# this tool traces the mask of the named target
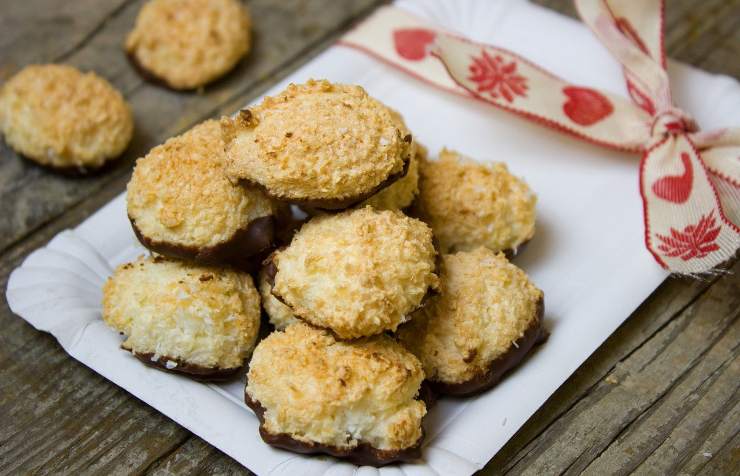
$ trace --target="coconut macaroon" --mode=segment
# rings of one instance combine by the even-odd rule
[[[288,247],[272,255],[269,274],[273,279],[273,295],[289,306],[297,317],[318,327],[331,329],[339,338],[351,339],[395,330],[398,325],[406,321],[408,315],[421,306],[423,300],[431,290],[436,289],[438,280],[435,270],[435,252],[430,228],[421,221],[408,217],[399,211],[378,211],[370,207],[314,218],[301,228]]]
[[[176,90],[185,90],[198,88],[220,77],[232,69],[249,51],[251,22],[246,8],[239,0],[151,0],[142,7],[137,17],[134,29],[128,34],[124,47],[131,61],[144,75]]]
[[[284,331],[272,333],[257,346],[251,359],[245,394],[246,402],[260,418],[260,435],[268,444],[300,453],[325,453],[360,464],[380,465],[398,461],[409,461],[420,458],[420,448],[423,437],[422,420],[426,412],[426,405],[420,398],[420,387],[424,377],[421,365],[416,357],[386,335],[349,342],[339,341],[329,332],[303,324],[294,324]]]
[[[515,254],[517,249],[533,237],[535,230],[535,216],[536,196],[522,180],[512,175],[503,163],[482,164],[465,157],[454,151],[443,149],[438,160],[422,160],[420,164],[419,193],[414,213],[431,226],[442,252],[469,250],[484,246],[494,251],[504,251],[508,254]]]
[[[260,294],[263,308],[268,317],[270,323],[278,330],[282,330],[293,324],[300,322],[295,316],[291,308],[287,306],[275,297],[272,293],[272,281],[273,277],[268,276],[268,270],[264,267],[259,271],[258,282],[258,290]]]
[[[0,89],[0,128],[8,145],[22,156],[40,164],[63,172],[76,173],[85,173],[99,168],[122,153],[130,142],[133,132],[133,119],[129,107],[121,95],[109,82],[93,73],[83,73],[71,66],[47,64],[28,66],[9,79]]]
[[[128,215],[135,231],[141,242],[150,249],[162,254],[206,263],[229,262],[237,263],[270,247],[273,236],[273,202],[261,190],[232,183],[224,174],[224,156],[219,121],[209,120],[179,136],[172,138],[149,152],[145,157],[138,160],[127,190]]]
[[[103,319],[111,327],[127,337],[121,346],[148,365],[206,380],[216,380],[228,378],[236,374],[252,351],[258,335],[260,319],[260,299],[249,274],[218,268],[197,266],[163,258],[142,257],[135,261],[118,267],[103,288]]]
[[[235,118],[221,120],[228,161],[227,173],[230,177],[259,185],[275,198],[313,209],[340,210],[361,202],[405,175],[413,152],[412,137],[403,131],[390,110],[378,101],[370,97],[362,87],[312,80],[300,85],[292,84],[278,96],[265,98],[261,104],[241,111]]]
[[[524,271],[509,263],[503,254],[482,247],[472,251],[443,255],[440,274],[440,294],[430,299],[429,303],[415,314],[410,322],[399,328],[398,335],[400,342],[420,359],[432,388],[443,394],[460,395],[471,395],[490,388],[498,382],[503,374],[518,364],[536,343],[543,341],[547,335],[542,326],[544,306],[544,295],[528,278]]]

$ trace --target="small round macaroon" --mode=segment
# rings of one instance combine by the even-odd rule
[[[380,211],[368,207],[314,218],[300,229],[288,247],[272,254],[269,274],[274,275],[272,294],[290,307],[297,317],[315,326],[329,329],[342,339],[358,338],[396,330],[438,285],[438,279],[435,273],[436,262],[431,229],[421,221],[408,217],[399,211]]]
[[[258,281],[258,290],[261,297],[262,307],[266,314],[270,323],[274,326],[276,330],[283,330],[292,324],[301,322],[293,313],[292,309],[276,298],[272,293],[272,288],[274,276],[269,275],[270,271],[267,267],[263,267],[259,272]]]
[[[236,375],[255,346],[260,324],[260,299],[251,277],[247,274],[228,269],[193,265],[160,257],[142,257],[135,261],[119,266],[103,288],[103,320],[111,327],[126,336],[121,348],[129,351],[145,364],[203,380],[226,380]]]
[[[245,6],[238,0],[151,0],[142,7],[137,17],[134,28],[127,36],[124,47],[130,60],[144,76],[175,90],[192,90],[203,86],[222,76],[233,68],[249,52],[251,22],[249,14]]]
[[[236,265],[271,246],[273,237],[274,202],[259,189],[232,183],[224,174],[224,154],[219,122],[215,120],[208,120],[179,136],[170,139],[163,144],[154,148],[144,157],[138,160],[127,190],[128,215],[136,234],[143,245],[160,254],[203,263],[228,263]]]
[[[508,262],[503,253],[496,253],[484,247],[471,251],[442,255],[440,277],[440,294],[431,298],[427,306],[415,313],[410,322],[400,327],[397,334],[400,342],[420,359],[431,387],[441,394],[464,396],[476,394],[494,386],[505,373],[520,363],[534,345],[543,341],[547,335],[542,325],[544,308],[544,295],[528,278],[525,272]]]
[[[71,66],[47,64],[28,66],[9,79],[0,89],[0,128],[7,144],[19,154],[39,164],[60,172],[75,175],[83,174],[100,169],[103,165],[122,154],[130,142],[133,132],[133,119],[129,107],[122,96],[109,82],[93,73],[83,73]]]
[[[510,256],[534,236],[537,198],[524,181],[512,175],[504,163],[478,163],[454,151],[443,149],[438,160],[424,160],[420,162],[419,194],[414,206],[414,214],[429,224],[434,231],[441,252],[465,251],[484,246],[494,251],[503,251]]]
[[[399,461],[418,460],[423,437],[422,420],[426,413],[426,405],[419,394],[424,376],[419,360],[388,336],[380,336],[348,342],[338,340],[329,332],[300,323],[289,326],[285,331],[274,332],[258,344],[251,359],[245,392],[245,401],[259,417],[261,438],[268,444],[299,453],[324,453],[351,461],[356,464],[377,466]]]
[[[412,135],[404,133],[390,109],[369,96],[362,87],[311,80],[301,85],[292,84],[278,96],[265,98],[261,104],[241,111],[235,118],[221,120],[228,162],[227,174],[234,179],[257,184],[273,197],[308,209],[325,210],[342,210],[361,202],[405,175],[413,153]]]

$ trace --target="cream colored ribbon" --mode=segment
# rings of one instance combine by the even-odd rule
[[[695,275],[706,273],[735,254],[740,244],[740,129],[727,129],[708,132],[700,131],[690,115],[673,106],[663,47],[663,0],[575,0],[576,5],[583,20],[622,65],[630,99],[566,82],[522,57],[504,49],[477,43],[430,25],[397,7],[382,7],[342,38],[340,43],[363,51],[441,89],[488,103],[583,140],[606,147],[643,154],[639,168],[641,193],[644,206],[645,244],[659,264],[672,272]]]

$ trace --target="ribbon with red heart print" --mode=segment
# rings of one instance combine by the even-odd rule
[[[740,241],[740,129],[727,129],[708,132],[700,131],[689,115],[673,106],[663,47],[663,21],[664,5],[662,0],[575,0],[576,5],[583,20],[622,65],[630,99],[568,83],[515,53],[489,45],[477,43],[439,28],[431,27],[412,15],[394,7],[382,7],[342,38],[340,43],[363,51],[441,89],[484,102],[586,141],[619,150],[640,153],[640,192],[643,200],[646,246],[661,266],[675,273],[697,275],[708,272],[736,254]]]

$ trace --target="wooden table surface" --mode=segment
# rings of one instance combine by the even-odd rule
[[[62,230],[77,224],[124,189],[135,159],[157,144],[206,118],[233,112],[324,49],[354,21],[369,13],[380,0],[251,0],[256,42],[253,52],[234,72],[199,94],[172,93],[142,81],[125,60],[120,45],[143,1],[137,0],[3,0],[0,18],[0,82],[28,63],[65,62],[106,77],[125,94],[135,113],[136,134],[122,161],[102,176],[75,180],[54,175],[22,161],[3,144],[0,149],[0,287],[3,291],[0,323],[0,472],[8,474],[44,473],[155,474],[249,474],[240,464],[66,355],[51,335],[38,332],[9,310],[3,295],[9,273],[28,254]],[[484,469],[483,474],[626,473],[632,471],[650,474],[736,474],[740,473],[740,280],[736,261],[728,274],[703,280],[669,279],[563,385]],[[740,0],[667,0],[666,46],[670,56],[711,71],[740,78]],[[570,1],[537,0],[541,3],[573,16]]]

